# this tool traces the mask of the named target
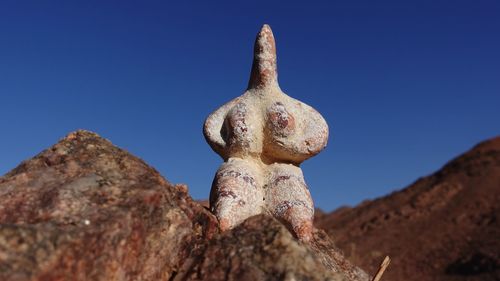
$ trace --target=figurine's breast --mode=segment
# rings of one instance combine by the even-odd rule
[[[259,126],[261,118],[257,108],[251,103],[247,101],[242,101],[235,105],[228,113],[225,120],[222,133],[223,136],[230,149],[232,156],[237,156],[234,154],[259,153],[262,151],[262,128]]]
[[[319,113],[309,106],[297,100],[290,98],[283,94],[282,96],[276,97],[267,104],[264,115],[265,116],[264,129],[264,154],[269,162],[280,162],[300,163],[306,159],[318,153],[325,147],[328,136],[328,128],[324,120]]]
[[[264,154],[271,162],[278,161],[293,162],[296,149],[300,145],[298,137],[302,133],[301,126],[301,120],[300,109],[292,103],[285,100],[272,101],[267,107],[265,111],[264,146]]]
[[[296,132],[296,120],[293,114],[285,107],[284,103],[279,101],[273,103],[267,108],[266,113],[266,125],[267,133],[271,135],[270,137],[278,137],[280,138],[285,137],[289,137]]]

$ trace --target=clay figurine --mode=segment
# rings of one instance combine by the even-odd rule
[[[210,208],[218,219],[222,231],[233,228],[248,217],[263,213],[271,214],[285,224],[300,240],[307,241],[311,239],[314,210],[314,206],[299,163],[317,154],[326,146],[328,138],[328,125],[322,116],[313,108],[283,93],[278,84],[275,40],[271,28],[264,24],[255,41],[254,58],[248,88],[243,95],[230,101],[208,116],[204,125],[204,135],[211,148],[222,157],[224,162],[217,171],[212,186],[210,197]]]

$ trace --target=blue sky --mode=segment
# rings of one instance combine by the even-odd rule
[[[281,87],[286,93],[316,108],[330,124],[331,137],[327,148],[319,155],[305,162],[302,166],[316,205],[325,210],[331,210],[342,205],[354,205],[365,199],[378,197],[405,186],[438,169],[448,161],[483,140],[500,134],[500,3],[496,1],[281,1],[184,1],[80,1],[21,1],[0,1],[0,174],[4,173],[46,148],[71,131],[82,128],[94,131],[148,162],[173,183],[187,183],[193,196],[198,199],[207,198],[213,176],[221,161],[205,142],[201,130],[205,117],[223,103],[243,93],[248,82],[255,36],[263,23],[270,24],[277,40],[279,79]]]

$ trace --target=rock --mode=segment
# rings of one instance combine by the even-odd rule
[[[108,141],[91,132],[78,131],[69,135],[54,146],[16,168],[0,179],[0,280],[149,280],[168,279],[177,271],[180,264],[198,242],[208,238],[217,231],[217,222],[209,212],[192,200],[182,188],[177,188],[169,183],[156,171],[141,160],[114,146]]]
[[[296,240],[284,225],[268,216],[252,217],[236,228],[220,234],[216,218],[205,208],[190,198],[185,185],[172,185],[155,170],[141,160],[114,146],[108,141],[91,132],[78,131],[70,134],[55,145],[20,165],[0,179],[0,281],[49,280],[232,280],[239,278],[251,280],[368,280],[368,275],[345,260],[323,231],[314,230],[310,244],[304,244]]]
[[[208,116],[204,125],[204,136],[209,144],[224,160],[214,178],[210,200],[210,207],[219,220],[221,230],[231,229],[249,217],[263,213],[272,215],[286,223],[299,239],[306,241],[311,240],[314,214],[313,202],[299,165],[307,159],[317,154],[326,146],[329,132],[327,123],[315,109],[283,93],[278,83],[276,47],[273,34],[269,25],[264,25],[258,34],[255,43],[253,64],[247,91],[241,96],[230,101]]]
[[[283,225],[271,216],[259,215],[248,219],[238,226],[229,231],[225,232],[211,240],[205,247],[200,247],[198,252],[194,252],[174,280],[178,281],[185,280],[319,280],[369,280],[366,273],[346,262],[324,232],[314,229],[312,240],[308,243],[299,242]]]

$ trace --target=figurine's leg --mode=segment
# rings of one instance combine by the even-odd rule
[[[221,230],[224,231],[232,228],[240,223],[249,217],[262,213],[264,206],[262,185],[260,168],[253,164],[251,160],[247,160],[236,158],[230,158],[227,162],[223,163],[217,172],[213,182],[210,198],[210,207],[212,211],[218,219]]]
[[[305,183],[301,169],[299,167],[289,164],[278,164],[276,163],[269,166],[267,176],[267,183],[264,187],[265,191],[265,195],[266,207],[274,216],[287,225],[295,234],[300,240],[309,241],[312,237],[314,210],[312,199],[307,186]]]

